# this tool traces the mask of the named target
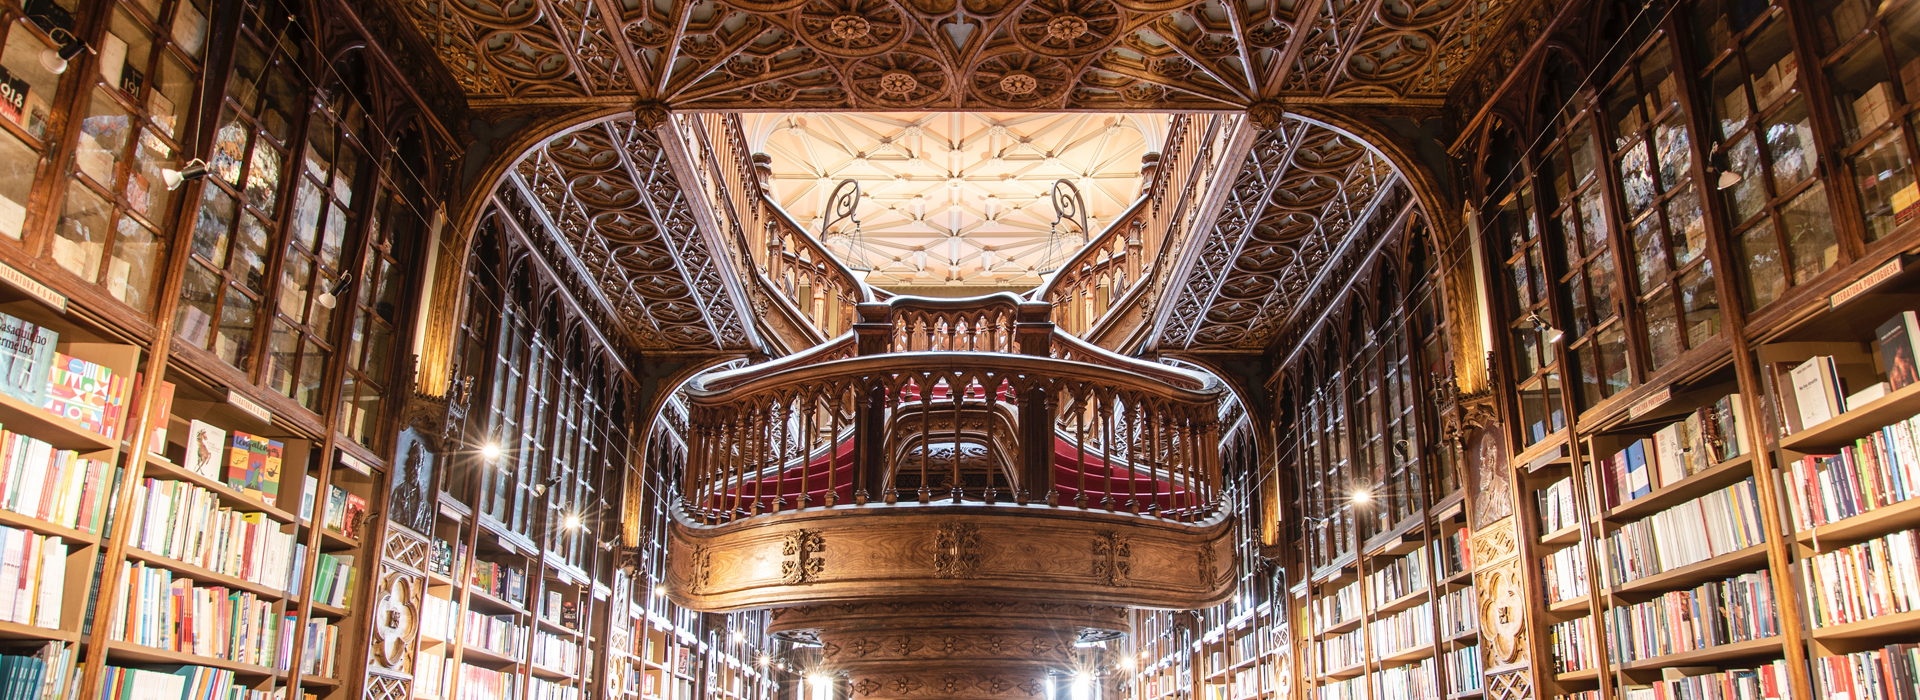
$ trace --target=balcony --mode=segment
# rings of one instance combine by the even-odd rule
[[[895,599],[975,597],[1004,601],[1063,601],[1103,606],[1201,607],[1230,596],[1233,560],[1222,510],[1215,417],[1224,387],[1213,377],[1120,356],[1054,331],[1049,304],[998,294],[964,299],[897,298],[860,304],[852,332],[796,356],[698,379],[689,389],[689,454],[674,531],[670,585],[683,605],[713,611]]]

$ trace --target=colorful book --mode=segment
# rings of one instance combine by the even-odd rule
[[[225,431],[210,424],[197,420],[190,421],[183,467],[192,472],[211,478],[220,478],[222,470],[221,457],[225,454],[224,450],[227,436]]]
[[[82,359],[56,353],[42,406],[48,411],[78,423],[82,428],[112,440],[115,436],[118,413],[120,378],[113,375],[110,369]]]

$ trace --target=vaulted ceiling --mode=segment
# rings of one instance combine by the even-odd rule
[[[925,144],[941,112],[1105,112],[1135,126],[1155,121],[1143,113],[1249,110],[1266,125],[1235,173],[1220,177],[1218,223],[1195,232],[1199,252],[1165,281],[1149,343],[1164,352],[1249,352],[1266,348],[1308,304],[1305,298],[1412,199],[1411,187],[1378,150],[1337,129],[1265,107],[1303,104],[1438,107],[1458,82],[1471,103],[1512,55],[1486,50],[1494,37],[1538,34],[1538,2],[1520,27],[1516,0],[398,0],[395,7],[454,80],[475,114],[511,111],[605,112],[610,107],[755,113],[765,127],[793,115],[806,122],[799,130],[766,129],[749,149],[763,151],[841,148],[855,153],[839,166],[794,162],[774,153],[774,191],[804,223],[818,203],[822,182],[872,174],[874,194],[901,200],[866,221],[878,231],[895,228],[893,284],[1019,284],[987,275],[1002,244],[966,245],[954,232],[992,222],[984,194],[935,202],[911,168],[943,166]],[[683,183],[660,152],[662,133],[614,117],[554,135],[507,170],[522,218],[540,220],[563,268],[635,350],[740,351],[755,346],[749,295],[725,284],[728,251],[708,250]],[[1008,157],[958,128],[941,146],[957,171],[1008,166]],[[1030,268],[1049,207],[1011,213],[1028,238],[1004,242],[1019,268]],[[945,267],[919,262],[912,248],[936,254],[942,225],[949,239]],[[1094,122],[1067,116],[1055,128],[1078,130]],[[1144,151],[1156,149],[1158,135],[1135,130]],[[894,125],[843,112],[893,113]],[[923,215],[923,206],[944,207],[951,222]],[[1138,174],[1138,155],[1110,169]],[[922,140],[905,151],[896,137]],[[902,243],[916,226],[927,236]]]
[[[845,179],[861,183],[863,198],[857,209],[859,236],[846,235],[855,227],[843,221],[823,238],[832,251],[855,269],[872,268],[867,283],[888,288],[936,286],[966,287],[969,294],[1029,288],[1086,240],[1074,223],[1053,224],[1057,213],[1049,196],[1056,181],[1065,180],[1081,193],[1090,230],[1098,232],[1140,196],[1142,154],[1158,150],[1169,116],[1158,114],[1110,115],[1091,113],[984,113],[788,114],[742,115],[749,148],[770,156],[772,194],[787,212],[816,235],[827,222],[818,220],[832,191]]]
[[[1265,99],[1437,103],[1508,19],[1515,0],[569,0],[401,0],[405,13],[476,108],[555,103],[652,101],[677,110],[1236,110]]]

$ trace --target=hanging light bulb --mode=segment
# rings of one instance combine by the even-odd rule
[[[315,298],[317,304],[328,309],[334,309],[338,302],[338,296],[346,291],[354,276],[350,271],[334,284]]]

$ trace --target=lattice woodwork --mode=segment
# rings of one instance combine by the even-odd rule
[[[1314,4],[1260,0],[840,0],[682,0],[619,4],[597,0],[531,0],[527,2],[404,0],[406,16],[476,106],[637,99],[680,109],[756,110],[1234,110],[1279,97],[1338,97],[1344,100],[1438,103],[1513,14],[1516,0],[1331,0]]]

